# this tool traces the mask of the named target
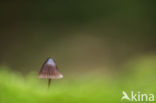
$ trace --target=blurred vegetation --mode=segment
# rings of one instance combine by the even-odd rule
[[[138,55],[143,55],[152,53],[156,51],[155,32],[156,21],[155,20],[155,0],[128,0],[124,1],[120,0],[119,1],[113,0],[85,0],[87,1],[81,0],[76,1],[70,0],[62,0],[44,1],[40,0],[36,1],[24,0],[16,0],[14,1],[8,0],[6,1],[0,1],[0,10],[1,14],[0,19],[1,24],[0,33],[0,63],[6,65],[10,66],[14,70],[19,71],[25,74],[34,70],[38,70],[41,66],[45,59],[50,56],[54,58],[58,64],[58,65],[63,71],[68,73],[72,71],[83,72],[87,69],[101,68],[103,70],[108,67],[111,70],[115,70],[119,67],[125,64],[129,59],[133,59]]]
[[[156,63],[156,56],[144,56],[130,62],[126,65],[125,64],[125,68],[129,68],[132,70],[127,72],[127,74],[124,74],[113,77],[110,75],[103,75],[107,73],[88,73],[83,75],[75,76],[71,75],[60,80],[53,80],[51,86],[48,90],[47,82],[49,82],[45,79],[37,79],[37,73],[33,72],[28,75],[24,76],[19,73],[14,73],[7,67],[1,67],[0,76],[0,103],[34,103],[50,102],[57,103],[97,103],[95,102],[102,103],[106,102],[109,103],[121,103],[122,91],[127,91],[125,92],[130,93],[132,91],[136,91],[136,92],[140,91],[142,93],[156,93],[156,91],[155,87],[156,83],[154,82],[156,77],[155,73]]]
[[[105,102],[118,101],[119,96],[112,94],[119,91],[115,85],[115,83],[111,82],[112,81],[106,81],[97,75],[83,76],[79,78],[67,78],[60,80],[53,80],[51,86],[48,90],[47,80],[39,80],[37,79],[37,75],[31,75],[24,77],[23,77],[19,74],[9,72],[5,70],[0,72],[0,103],[29,103],[41,103],[45,102],[60,103],[93,103],[97,102],[101,103]],[[107,96],[113,97],[114,99],[112,100]],[[4,67],[0,69],[6,69]],[[107,82],[110,84],[108,86]]]

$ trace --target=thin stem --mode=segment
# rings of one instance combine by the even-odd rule
[[[51,79],[49,79],[48,82],[48,88],[49,88],[51,83]]]

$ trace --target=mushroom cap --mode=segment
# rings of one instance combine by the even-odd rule
[[[57,66],[55,62],[52,58],[48,58],[42,66],[42,67],[39,73],[39,78],[52,79],[59,79],[63,78],[63,75],[60,73],[59,72]]]

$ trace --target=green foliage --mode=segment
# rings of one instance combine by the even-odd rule
[[[15,73],[11,72],[9,68],[5,67],[1,67],[0,74],[0,103],[121,103],[122,91],[126,91],[128,94],[132,91],[136,92],[139,91],[142,93],[156,93],[155,84],[156,86],[155,79],[155,75],[154,77],[156,66],[155,59],[154,55],[149,57],[144,57],[140,59],[132,60],[133,62],[128,63],[126,70],[130,70],[126,75],[126,72],[125,72],[119,76],[115,77],[115,78],[107,76],[96,74],[91,74],[83,75],[72,77],[65,77],[64,79],[58,80],[53,80],[50,88],[48,90],[48,81],[45,79],[38,79],[36,73],[30,73],[29,75],[25,76],[24,76],[19,73]]]
[[[79,78],[72,79],[68,77],[64,79],[60,80],[53,80],[51,86],[48,90],[47,84],[47,80],[43,80],[37,79],[37,75],[35,73],[31,73],[30,75],[24,77],[19,74],[15,73],[14,74],[10,72],[5,70],[1,70],[0,75],[0,103],[94,103],[99,102],[97,103],[109,102],[113,102],[120,101],[119,93],[116,92],[120,91],[116,88],[114,83],[105,83],[109,81],[106,81],[99,76],[95,77],[91,76],[83,76],[78,79]],[[5,69],[4,66],[3,69]]]

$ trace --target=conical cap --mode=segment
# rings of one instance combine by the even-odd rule
[[[42,67],[39,74],[39,78],[53,79],[59,79],[63,78],[63,75],[60,73],[59,72],[57,66],[55,62],[52,58],[48,58],[42,66]]]

